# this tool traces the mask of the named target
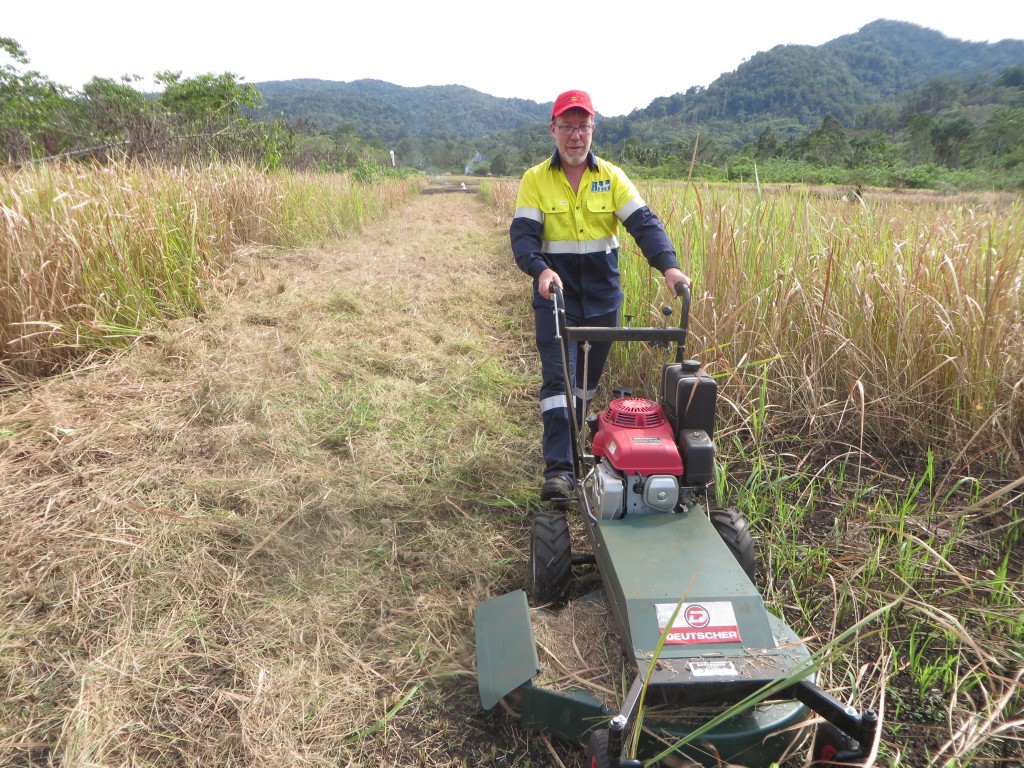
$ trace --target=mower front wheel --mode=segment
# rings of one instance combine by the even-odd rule
[[[854,768],[865,765],[865,756],[850,737],[831,723],[825,722],[817,727],[811,751],[811,760],[809,765],[818,768],[839,768],[839,766],[848,766]]]
[[[571,583],[571,547],[568,523],[565,515],[560,513],[540,512],[533,517],[531,528],[529,593],[535,604],[562,604],[567,597]]]
[[[749,578],[751,582],[756,584],[756,562],[754,542],[752,538],[747,520],[738,510],[730,508],[720,508],[710,510],[710,520],[719,534]]]
[[[591,732],[588,741],[584,765],[588,768],[610,768],[611,762],[608,745],[608,732],[606,728],[600,728]]]

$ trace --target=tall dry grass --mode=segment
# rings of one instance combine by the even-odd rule
[[[904,454],[924,455],[930,448],[952,472],[1012,472],[1024,470],[1024,207],[1019,200],[907,198],[891,195],[863,198],[802,190],[761,191],[736,187],[654,185],[645,190],[647,201],[661,214],[695,286],[690,348],[719,380],[732,408],[722,416],[748,440],[764,434],[801,436],[803,440],[877,448],[879,463]],[[643,316],[661,301],[656,284],[628,236],[625,240],[627,310]]]
[[[204,168],[169,167],[48,165],[3,172],[0,184],[0,382],[49,374],[90,352],[137,336],[153,320],[201,312],[209,283],[240,249],[267,246],[286,246],[329,240],[354,231],[404,200],[414,187],[408,180],[363,186],[342,175],[294,174],[267,175],[244,167],[219,166]]]
[[[838,190],[774,189],[662,183],[643,185],[642,194],[663,221],[695,286],[688,349],[716,376],[727,402],[719,416],[725,429],[745,441],[784,436],[875,451],[879,462],[903,455],[924,456],[931,448],[952,472],[1024,472],[1024,205],[1019,198],[946,198],[867,193],[863,198]],[[660,323],[667,298],[659,275],[649,268],[631,238],[622,233],[623,313],[630,323]],[[653,390],[659,367],[649,361],[636,365],[637,350],[615,349],[608,377]],[[488,191],[492,206],[507,218],[513,210],[517,182],[495,182]]]

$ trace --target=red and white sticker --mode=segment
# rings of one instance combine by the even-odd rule
[[[677,604],[655,604],[659,627],[665,635],[665,644],[686,645],[729,643],[738,643],[742,641],[731,601],[715,602],[683,603],[671,627],[667,626]]]

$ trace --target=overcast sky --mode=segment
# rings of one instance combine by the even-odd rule
[[[1017,0],[974,0],[970,2],[906,0],[848,0],[841,2],[779,2],[651,0],[644,2],[547,2],[523,0],[493,4],[483,0],[313,2],[302,0],[269,4],[187,0],[157,3],[146,0],[0,0],[0,37],[12,37],[27,51],[29,68],[77,90],[94,76],[117,78],[127,74],[145,77],[139,88],[152,86],[152,74],[170,69],[186,75],[232,72],[247,82],[309,78],[343,81],[371,78],[408,86],[459,84],[495,96],[549,102],[563,89],[589,89],[598,112],[611,117],[647,106],[654,99],[708,84],[755,54],[781,44],[820,45],[881,18],[915,23],[957,39],[973,41],[1024,40],[1024,4]],[[0,64],[10,63],[0,52]]]

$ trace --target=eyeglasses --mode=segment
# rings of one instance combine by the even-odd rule
[[[594,128],[593,124],[572,125],[568,124],[561,124],[554,127],[564,136],[570,136],[577,131],[582,136],[590,135]]]

